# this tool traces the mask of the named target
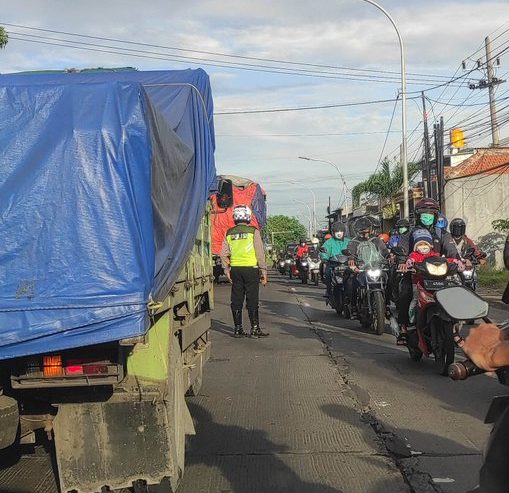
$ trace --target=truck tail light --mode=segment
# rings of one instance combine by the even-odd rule
[[[51,355],[47,356],[43,356],[43,376],[48,378],[62,376],[63,374],[62,358],[61,355]]]

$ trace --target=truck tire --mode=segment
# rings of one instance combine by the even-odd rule
[[[19,422],[19,414],[17,401],[4,395],[0,395],[0,450],[10,447],[15,442],[18,430]]]

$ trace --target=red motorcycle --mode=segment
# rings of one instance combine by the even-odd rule
[[[440,302],[440,294],[452,288],[459,291],[449,292],[449,297],[454,294],[457,303],[461,305],[469,302],[469,296],[476,296],[470,291],[462,287],[462,281],[458,274],[458,265],[449,261],[445,257],[428,257],[424,262],[414,265],[415,272],[419,277],[416,287],[418,295],[417,301],[415,326],[409,328],[407,336],[407,346],[411,359],[415,361],[420,361],[423,355],[434,357],[436,371],[441,375],[447,376],[449,365],[454,362],[455,350],[454,337],[459,328],[458,320],[454,319],[444,308]]]

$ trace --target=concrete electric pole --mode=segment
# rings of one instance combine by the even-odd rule
[[[487,75],[487,79],[483,79],[479,81],[479,84],[470,84],[469,89],[483,89],[488,88],[489,94],[490,115],[491,121],[492,144],[493,148],[499,145],[499,128],[497,120],[496,102],[495,95],[495,86],[505,82],[505,80],[498,79],[495,75],[494,58],[495,58],[498,65],[498,58],[493,56],[491,42],[491,41],[488,35],[485,39],[486,63]]]

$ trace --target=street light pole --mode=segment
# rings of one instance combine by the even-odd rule
[[[309,205],[305,202],[298,200],[294,199],[293,201],[297,203],[299,203],[305,205],[308,209],[309,214],[308,219],[308,227],[309,237],[310,241],[312,239],[311,228],[311,218],[312,214],[311,213],[311,209]]]
[[[345,178],[338,166],[334,163],[330,161],[319,159],[312,158],[304,156],[300,156],[297,158],[304,160],[323,163],[328,164],[335,168],[339,175],[345,191],[345,196],[346,194],[347,186]]]
[[[301,186],[308,190],[312,195],[313,199],[312,221],[313,227],[313,233],[316,234],[317,232],[316,210],[316,196],[313,190],[305,184],[290,180],[290,183]]]
[[[403,41],[400,33],[395,22],[389,13],[381,6],[373,0],[363,0],[379,9],[389,20],[393,26],[397,34],[400,46],[401,68],[401,85],[402,107],[402,152],[401,152],[403,179],[403,191],[404,213],[405,218],[409,218],[409,192],[408,173],[407,150],[407,133],[406,110],[406,72],[405,53]]]

